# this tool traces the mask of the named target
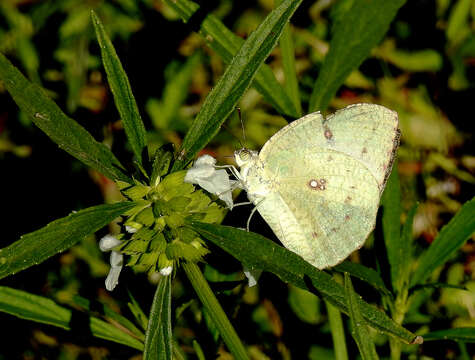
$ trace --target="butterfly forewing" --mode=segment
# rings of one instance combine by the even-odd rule
[[[329,116],[324,123],[325,133],[327,140],[327,147],[348,155],[362,162],[371,172],[376,179],[382,192],[388,172],[390,172],[394,154],[398,144],[399,134],[397,113],[382,106],[371,104],[355,104],[338,111],[334,114]]]

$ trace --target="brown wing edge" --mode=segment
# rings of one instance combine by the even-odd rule
[[[385,188],[388,179],[392,171],[393,166],[396,158],[397,151],[399,147],[400,144],[401,132],[399,128],[397,128],[395,137],[393,141],[393,147],[392,152],[384,178],[383,182],[380,188],[380,195],[382,194]]]

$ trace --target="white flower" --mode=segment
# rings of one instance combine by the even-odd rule
[[[173,267],[171,266],[170,266],[160,269],[160,274],[164,276],[166,276],[170,275],[173,269]]]
[[[235,182],[229,179],[229,175],[224,169],[216,170],[215,166],[216,162],[216,159],[209,155],[203,155],[196,160],[191,168],[187,172],[184,179],[184,182],[190,183],[198,185],[207,191],[218,196],[222,200],[224,201],[229,209],[232,209],[233,205],[232,195],[232,191]]]
[[[108,275],[105,281],[106,288],[109,292],[110,291],[114,290],[119,281],[119,276],[123,266],[123,255],[117,252],[113,251],[111,254],[111,267],[109,271]],[[113,266],[112,264],[112,260],[115,255],[118,258],[114,260],[116,260],[120,257],[120,266]]]
[[[99,246],[102,252],[111,251],[110,263],[111,267],[105,282],[106,290],[111,291],[115,288],[118,283],[119,276],[123,266],[123,254],[116,251],[112,251],[110,250],[121,243],[121,241],[114,236],[109,234],[100,239]]]
[[[101,239],[99,243],[100,250],[104,252],[110,251],[113,248],[121,243],[121,241],[119,240],[114,236],[110,234],[109,234],[101,238]]]
[[[245,266],[243,266],[243,271],[248,280],[248,286],[251,287],[255,286],[257,283],[257,281],[260,276],[262,272],[262,270],[254,269],[250,269]]]
[[[139,230],[137,229],[136,228],[132,226],[127,225],[126,224],[125,229],[128,233],[135,233]]]

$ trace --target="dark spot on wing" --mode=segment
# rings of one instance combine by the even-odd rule
[[[311,179],[307,184],[308,187],[312,190],[325,190],[326,188],[326,180],[324,179]]]
[[[331,140],[333,138],[333,134],[329,128],[325,126],[324,135],[326,139]]]

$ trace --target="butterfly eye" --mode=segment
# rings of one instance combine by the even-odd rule
[[[250,158],[250,154],[249,150],[246,149],[242,149],[244,150],[241,150],[240,155],[239,153],[241,160],[246,161],[248,161]]]

